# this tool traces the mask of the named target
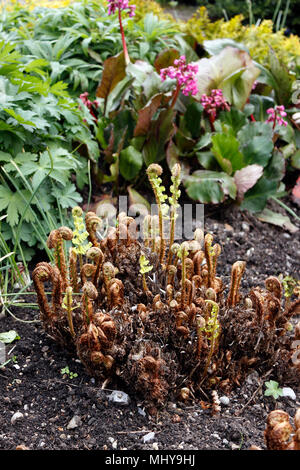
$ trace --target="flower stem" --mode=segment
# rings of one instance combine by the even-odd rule
[[[171,109],[173,109],[176,103],[180,90],[181,86],[177,83],[177,86],[174,93],[171,105]]]
[[[119,7],[118,12],[119,20],[121,36],[122,38],[123,49],[124,53],[126,67],[130,62],[130,60],[126,43],[124,30],[122,22],[122,20],[121,11]]]
[[[214,123],[215,120],[211,114],[209,114],[209,120],[212,133],[213,132],[215,132],[215,128]]]

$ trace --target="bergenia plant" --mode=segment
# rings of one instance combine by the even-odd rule
[[[268,118],[266,122],[274,124],[273,125],[273,130],[275,129],[276,125],[283,126],[287,127],[288,123],[283,118],[287,116],[287,114],[283,105],[279,106],[275,106],[275,108],[270,108],[266,111],[268,115]]]
[[[121,13],[122,11],[126,11],[129,15],[129,17],[133,17],[135,14],[136,5],[129,5],[129,1],[127,0],[107,0],[109,4],[108,7],[108,15],[115,14],[116,10],[118,13],[121,34],[122,38],[122,41],[126,65],[130,64],[130,60],[126,43],[124,30],[122,21],[122,17]]]
[[[218,111],[225,110],[229,111],[230,107],[224,97],[221,89],[212,89],[210,96],[206,95],[207,94],[202,94],[201,99],[201,103],[205,111],[208,115],[212,131],[214,131],[214,123],[216,119]]]
[[[180,90],[186,96],[190,95],[195,96],[198,92],[197,83],[195,77],[198,71],[198,66],[193,64],[186,64],[186,58],[183,54],[179,59],[175,59],[173,65],[166,68],[161,69],[160,74],[161,79],[164,81],[168,78],[175,79],[177,80],[177,85],[173,95],[171,106],[172,109],[176,103]]]

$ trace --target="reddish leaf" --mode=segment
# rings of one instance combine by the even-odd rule
[[[296,184],[292,191],[292,198],[293,202],[300,206],[300,175],[297,180]]]
[[[139,111],[137,123],[134,132],[134,137],[142,136],[147,135],[150,127],[151,121],[154,115],[158,109],[160,105],[162,100],[163,94],[156,94],[146,106]]]
[[[174,60],[179,58],[180,54],[178,50],[174,48],[167,48],[169,49],[165,49],[158,54],[155,60],[154,64],[155,70],[159,73],[161,69],[166,68],[174,64]]]
[[[117,55],[109,58],[104,62],[103,67],[102,79],[97,89],[96,94],[97,98],[102,98],[106,101],[108,96],[118,83],[124,78],[126,74],[125,69],[126,65],[125,62],[124,53],[122,52]]]

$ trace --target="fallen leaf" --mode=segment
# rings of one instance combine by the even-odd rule
[[[297,232],[299,230],[297,226],[292,223],[287,215],[283,215],[275,212],[268,209],[264,209],[261,213],[257,215],[257,216],[260,221],[270,223],[274,225],[279,226],[293,233]]]

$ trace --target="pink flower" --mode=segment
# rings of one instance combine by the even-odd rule
[[[198,72],[198,65],[186,64],[186,56],[182,56],[178,59],[174,60],[174,65],[160,70],[160,76],[163,81],[168,77],[172,79],[176,79],[179,87],[182,87],[182,93],[186,96],[190,95],[195,95],[198,93],[197,82],[194,75]]]
[[[254,91],[258,84],[258,81],[255,80],[252,86],[251,92],[252,91]]]
[[[98,108],[98,104],[96,100],[92,102],[88,98],[89,93],[87,92],[83,92],[85,93],[80,94],[79,98],[80,98],[84,105],[88,108],[90,113],[95,121],[97,121],[97,119],[94,113],[93,107]],[[79,107],[80,109],[80,106]]]
[[[201,103],[205,111],[211,116],[213,121],[216,119],[218,109],[230,111],[230,107],[229,105],[226,101],[223,95],[223,93],[221,89],[213,89],[211,92],[210,96],[203,94],[201,97]]]
[[[129,5],[129,0],[107,0],[109,4],[108,7],[108,13],[109,15],[114,14],[117,10],[121,11],[124,10],[128,10],[129,16],[132,17],[135,15],[135,11],[136,7],[135,5]]]
[[[282,125],[286,127],[288,123],[283,119],[283,118],[287,116],[287,114],[283,105],[279,106],[275,106],[275,108],[270,108],[266,111],[269,116],[266,122],[273,123],[273,128],[278,124],[279,126],[283,126]]]

